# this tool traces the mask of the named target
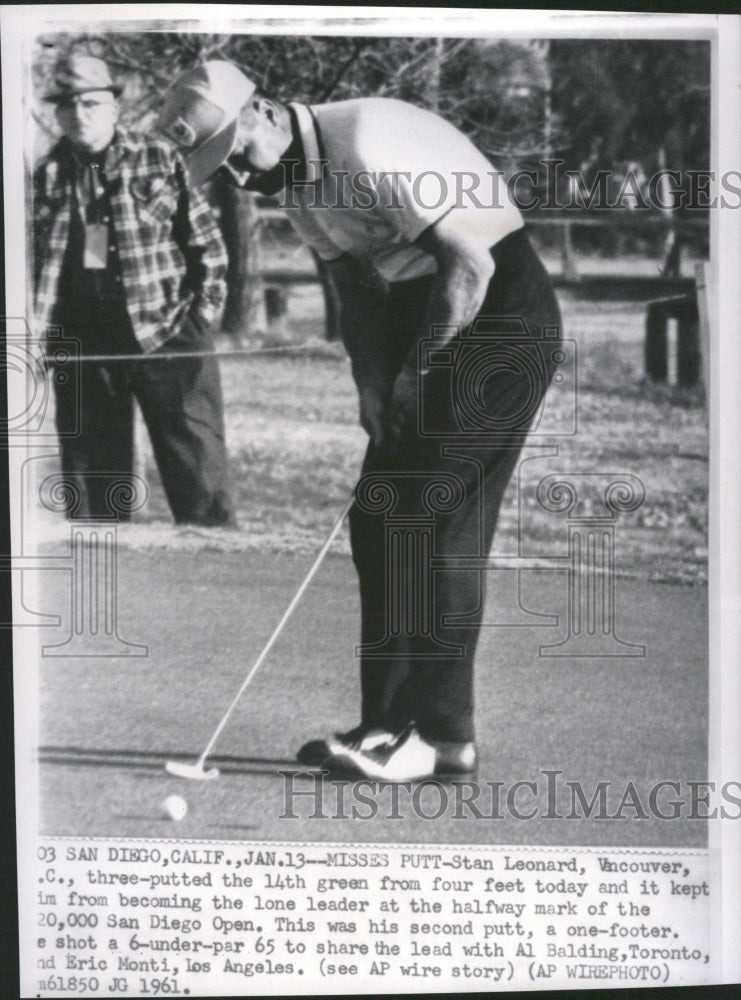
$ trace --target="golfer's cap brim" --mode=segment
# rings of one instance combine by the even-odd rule
[[[186,162],[191,186],[198,186],[211,176],[219,166],[225,162],[233,150],[236,139],[238,122],[233,121],[222,130],[207,140],[199,147],[186,155]]]

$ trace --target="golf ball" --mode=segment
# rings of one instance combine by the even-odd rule
[[[186,800],[182,797],[174,794],[169,796],[163,801],[162,806],[163,811],[167,817],[175,821],[180,821],[187,815],[188,807]]]

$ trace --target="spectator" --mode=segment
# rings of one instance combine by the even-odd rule
[[[44,99],[54,104],[62,136],[34,174],[34,253],[37,313],[40,323],[62,326],[66,337],[77,339],[82,356],[104,356],[103,360],[81,363],[66,380],[55,379],[56,417],[71,517],[106,518],[116,513],[110,502],[114,485],[131,483],[134,456],[133,397],[138,401],[149,432],[165,492],[176,523],[231,525],[234,518],[228,483],[220,376],[216,358],[198,356],[214,349],[211,327],[225,299],[226,252],[208,204],[200,193],[188,190],[181,155],[162,139],[138,136],[119,127],[119,97],[122,91],[102,59],[75,53],[56,64],[53,92]],[[121,356],[140,355],[147,360],[117,360]]]

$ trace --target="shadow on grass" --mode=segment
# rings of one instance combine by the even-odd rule
[[[192,761],[195,755],[188,756],[181,753],[151,752],[127,750],[108,750],[74,747],[41,746],[38,755],[39,763],[63,766],[83,766],[121,768],[131,768],[153,772],[165,771],[165,764],[172,759]],[[258,757],[248,757],[214,756],[208,758],[210,764],[217,767],[224,773],[265,775],[271,774],[280,768],[297,768],[295,759],[281,759]]]

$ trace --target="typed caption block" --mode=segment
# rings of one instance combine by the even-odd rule
[[[711,896],[707,851],[524,848],[406,848],[311,845],[305,846],[45,839],[39,841],[35,899],[25,899],[22,929],[22,977],[26,996],[181,996],[411,992],[482,989],[575,989],[605,986],[696,985],[713,982],[714,962],[709,935]]]

